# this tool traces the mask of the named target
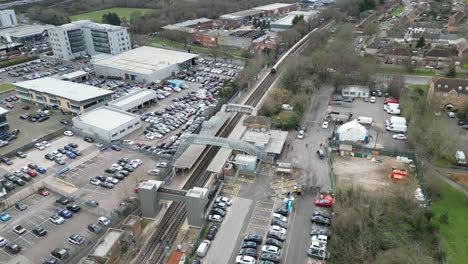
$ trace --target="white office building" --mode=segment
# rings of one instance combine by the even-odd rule
[[[132,114],[112,107],[102,106],[91,111],[73,118],[72,121],[74,127],[84,133],[108,142],[120,139],[138,129],[141,127],[141,123],[139,115]]]
[[[14,27],[18,25],[15,13],[16,12],[12,9],[6,9],[4,10],[0,10],[0,28],[7,28]]]
[[[66,24],[49,29],[48,34],[52,49],[56,58],[67,60],[71,60],[88,55],[94,55],[102,53],[112,55],[116,55],[131,49],[131,43],[127,28],[123,27],[104,24],[95,23],[88,20],[82,20]]]

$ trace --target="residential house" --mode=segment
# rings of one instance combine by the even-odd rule
[[[465,19],[468,14],[468,12],[464,10],[460,11],[458,11],[450,16],[448,20],[447,26],[447,30],[450,32],[454,32],[458,31],[459,24]]]
[[[377,56],[383,63],[392,64],[400,64],[411,59],[412,55],[410,50],[406,48],[398,47],[383,47],[385,48],[380,48],[377,52]]]
[[[440,104],[441,109],[449,110],[453,110],[462,107],[464,103],[468,101],[468,79],[454,78],[433,77],[429,85],[428,100],[434,100]]]
[[[436,68],[442,68],[448,66],[453,63],[455,63],[458,59],[456,50],[446,49],[438,49],[434,48],[426,53],[423,60],[424,61],[424,65],[429,66]]]

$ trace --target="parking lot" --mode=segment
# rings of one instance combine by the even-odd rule
[[[330,107],[329,111],[336,111],[342,114],[347,114],[352,113],[353,115],[352,119],[360,117],[372,117],[372,124],[369,128],[369,138],[370,140],[367,146],[373,148],[386,148],[400,151],[404,151],[406,147],[405,141],[401,140],[393,139],[392,135],[397,134],[385,130],[385,120],[386,120],[395,115],[391,115],[384,111],[383,107],[385,98],[383,97],[376,97],[375,103],[366,102],[361,98],[357,98],[352,102],[345,103],[341,106],[334,105]]]
[[[0,69],[0,76],[4,81],[9,82],[22,81],[27,80],[31,80],[54,75],[68,73],[75,70],[75,65],[69,62],[65,63],[63,61],[47,58],[40,59]]]

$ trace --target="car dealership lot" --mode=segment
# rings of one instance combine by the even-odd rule
[[[73,217],[65,220],[64,224],[58,225],[51,222],[48,218],[59,210],[66,207],[55,202],[60,196],[52,194],[45,197],[38,194],[32,195],[22,202],[28,206],[27,210],[21,211],[13,207],[5,211],[12,216],[12,219],[4,223],[0,223],[0,236],[21,246],[22,250],[19,254],[26,258],[32,263],[36,263],[49,255],[52,250],[58,247],[63,247],[70,248],[73,252],[80,249],[67,242],[68,236],[76,233],[88,237],[92,235],[85,227],[91,223],[96,223],[99,216],[83,208],[79,213],[73,215]],[[0,247],[0,263],[7,262],[16,257]],[[38,225],[47,230],[47,234],[42,237],[38,237],[30,231]],[[22,226],[28,231],[20,236],[12,231],[12,227],[18,224]]]

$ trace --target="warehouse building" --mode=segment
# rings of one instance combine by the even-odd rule
[[[289,12],[286,16],[279,19],[275,21],[270,23],[270,29],[275,32],[287,30],[293,26],[293,21],[295,17],[299,16],[303,16],[305,21],[309,21],[307,20],[312,19],[319,13],[316,11],[291,11],[293,12]]]
[[[200,19],[188,20],[180,23],[169,25],[164,26],[163,29],[166,30],[173,30],[187,32],[193,32],[197,30],[200,30],[209,29],[213,27],[213,21],[212,19],[204,18],[198,18]]]
[[[93,55],[101,53],[113,55],[119,54],[131,49],[131,44],[127,28],[123,27],[104,24],[95,23],[88,20],[81,20],[67,24],[66,24],[49,29],[48,33],[50,42],[54,53],[54,57],[66,60],[71,60],[88,55]]]
[[[285,14],[291,11],[293,11],[297,9],[297,5],[294,3],[274,3],[272,4],[266,5],[252,8],[252,9],[261,11],[267,16],[272,16]]]
[[[148,89],[140,89],[135,92],[121,97],[108,103],[108,106],[117,109],[124,111],[134,112],[141,108],[145,106],[149,106],[157,101],[157,95],[156,91]]]
[[[183,69],[190,69],[194,63],[194,58],[199,56],[196,54],[188,53],[157,48],[143,46],[112,57],[107,58],[94,62],[95,72],[96,76],[102,76],[118,78],[146,83],[157,82],[175,75],[178,72]]]
[[[33,42],[41,40],[47,35],[47,30],[54,27],[53,25],[41,25],[35,24],[33,25],[19,25],[15,27],[9,28],[5,28],[0,30],[0,38],[9,42],[18,42],[20,43]]]
[[[52,109],[59,109],[65,112],[75,114],[84,113],[105,104],[110,101],[112,98],[113,91],[108,90],[84,84],[71,82],[48,77],[38,79],[14,83],[17,94],[21,101],[27,103],[42,107],[48,107]]]
[[[256,17],[260,17],[263,13],[263,11],[250,9],[251,10],[245,10],[223,15],[220,16],[219,23],[226,29],[230,29],[239,27],[251,21]]]
[[[121,110],[106,106],[103,106],[86,113],[73,118],[72,121],[74,127],[84,133],[108,142],[120,139],[138,129],[141,127],[141,122],[139,116]]]

